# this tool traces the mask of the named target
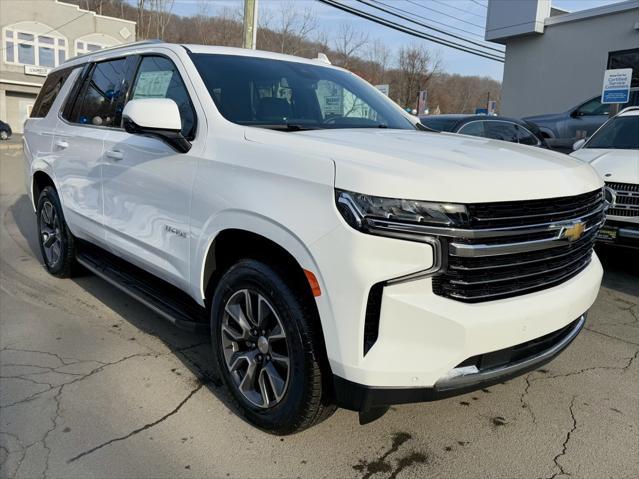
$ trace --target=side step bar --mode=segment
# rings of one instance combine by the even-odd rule
[[[209,328],[207,311],[185,293],[177,288],[147,272],[95,246],[81,242],[76,258],[78,263],[151,309],[181,329],[192,332],[205,332]]]

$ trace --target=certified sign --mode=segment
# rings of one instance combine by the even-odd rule
[[[627,68],[625,69],[618,69],[606,70],[604,78],[601,100],[601,104],[621,104],[629,102],[629,97],[632,74],[632,68]]]

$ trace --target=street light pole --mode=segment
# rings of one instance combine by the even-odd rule
[[[244,0],[244,19],[243,48],[256,49],[257,19],[257,8],[258,0]]]

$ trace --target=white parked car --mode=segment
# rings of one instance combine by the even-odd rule
[[[184,328],[210,327],[215,365],[243,416],[258,427],[280,434],[295,432],[319,422],[339,405],[359,412],[362,423],[374,419],[391,404],[439,399],[494,384],[535,368],[553,358],[576,337],[599,290],[603,267],[591,249],[605,213],[602,179],[588,164],[553,152],[488,139],[425,131],[415,119],[358,76],[322,61],[242,49],[149,42],[97,52],[71,60],[50,73],[25,128],[26,187],[35,208],[44,266],[57,277],[69,277],[78,263],[106,279]]]
[[[575,143],[575,150],[571,155],[592,165],[602,176],[609,190],[611,204],[606,216],[606,223],[599,233],[598,240],[604,243],[632,247],[639,247],[639,107],[628,107],[602,125],[588,140],[581,140]]]

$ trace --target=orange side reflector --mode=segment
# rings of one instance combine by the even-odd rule
[[[321,290],[318,282],[315,276],[311,271],[304,269],[304,272],[307,279],[311,288],[312,293],[314,297],[319,297],[321,294]]]

